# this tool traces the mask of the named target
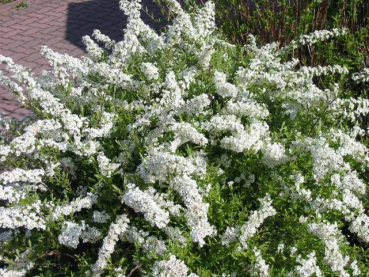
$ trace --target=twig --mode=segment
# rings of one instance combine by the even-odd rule
[[[127,277],[131,277],[133,273],[137,270],[142,267],[143,264],[139,264],[134,268],[132,269]]]
[[[64,254],[56,250],[52,250],[54,251],[50,251],[49,253],[45,253],[39,256],[38,258],[42,258],[46,256],[61,255],[62,255],[75,259],[73,260],[78,259],[74,256],[69,254]]]

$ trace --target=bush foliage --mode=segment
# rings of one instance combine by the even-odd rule
[[[167,5],[175,17],[164,34],[159,35],[140,19],[140,0],[120,0],[120,6],[129,18],[123,42],[115,42],[98,31],[94,31],[94,39],[105,46],[101,48],[91,37],[83,37],[90,57],[74,58],[43,47],[42,52],[54,69],[37,78],[27,69],[0,55],[0,60],[12,74],[12,79],[0,73],[0,81],[34,112],[34,117],[22,122],[2,121],[3,129],[0,146],[0,228],[2,276],[316,276],[365,276],[369,274],[368,260],[369,226],[367,193],[369,157],[366,139],[367,130],[361,129],[363,118],[369,114],[369,101],[348,90],[345,85],[349,72],[345,67],[337,65],[309,67],[290,57],[292,52],[302,47],[325,43],[348,35],[344,29],[318,31],[293,41],[281,48],[277,42],[258,47],[253,36],[248,36],[248,43],[242,47],[224,41],[216,29],[214,5],[211,1],[189,14],[174,0],[167,0]],[[356,82],[369,82],[369,70],[349,76]]]

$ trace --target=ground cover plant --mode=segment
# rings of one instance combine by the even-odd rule
[[[18,8],[22,7],[27,8],[27,6],[26,1],[21,2],[23,3],[14,6],[14,8]],[[4,4],[10,3],[16,0],[0,0],[0,6]]]
[[[12,0],[0,0],[0,5],[8,3],[14,1]]]
[[[1,276],[308,276],[365,276],[369,274],[368,260],[369,226],[367,191],[369,158],[366,141],[367,130],[361,128],[363,119],[369,112],[369,101],[347,90],[344,83],[349,72],[345,67],[334,65],[312,67],[304,66],[296,59],[286,60],[291,52],[302,46],[315,44],[345,36],[345,29],[317,31],[280,48],[277,42],[257,47],[254,36],[249,35],[247,44],[241,47],[229,43],[216,31],[214,5],[211,1],[189,14],[174,0],[168,0],[167,5],[175,16],[165,33],[159,35],[140,19],[140,0],[120,0],[120,6],[128,17],[124,40],[116,43],[96,30],[93,36],[101,47],[89,37],[83,37],[90,57],[75,58],[43,47],[42,52],[54,69],[38,77],[6,57],[0,55],[0,60],[12,74],[11,78],[0,72],[0,81],[34,112],[35,117],[21,122],[2,120],[0,152],[0,206]],[[369,70],[349,76],[356,83],[369,82]],[[317,77],[324,75],[329,82],[316,82]]]

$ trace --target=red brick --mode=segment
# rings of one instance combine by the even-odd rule
[[[17,19],[12,19],[14,20],[10,20],[2,24],[4,27],[13,26],[19,22],[19,20]]]
[[[20,41],[14,41],[8,44],[3,47],[5,50],[9,50],[11,51],[15,48],[21,45],[23,43]]]
[[[26,115],[22,114],[18,114],[15,112],[8,114],[8,116],[16,119],[21,120],[26,116],[31,114],[31,111],[30,113]]]
[[[24,58],[28,56],[27,54],[22,53],[18,53],[16,54],[11,56],[11,57],[15,62],[19,62],[18,61],[23,59]]]
[[[10,39],[16,35],[22,32],[21,30],[14,30],[13,28],[13,30],[9,32],[4,35],[5,38],[10,38]]]
[[[47,70],[45,71],[50,71],[51,69],[51,67],[47,65],[38,65],[38,67],[34,68],[33,71],[36,75],[41,75],[42,71]]]
[[[3,26],[0,25],[0,33],[7,33],[13,30],[14,29]]]
[[[19,46],[17,47],[12,50],[16,53],[23,53],[29,55],[33,53],[34,51],[28,48],[21,46]]]
[[[70,50],[72,51],[77,48],[76,46],[68,42],[64,41],[62,43],[61,41],[58,45],[58,47]]]
[[[75,56],[76,57],[81,56],[86,53],[85,51],[79,48],[75,49],[73,51],[69,53],[71,56]]]
[[[37,39],[33,40],[23,45],[24,47],[28,48],[36,46],[41,46],[44,42],[44,41],[40,39]]]
[[[64,40],[64,37],[58,36],[55,37],[51,39],[47,40],[46,41],[47,45],[50,46],[54,45]]]
[[[13,39],[4,38],[0,38],[0,43],[4,45],[8,44],[14,41]]]
[[[19,64],[29,69],[33,69],[35,67],[35,63],[26,61],[24,60],[23,60],[19,62]]]
[[[13,30],[15,29],[12,30],[9,32],[5,34],[4,35],[5,38],[11,38],[22,32],[21,30]]]
[[[45,15],[44,14],[40,14],[36,12],[32,14],[32,17],[35,17],[41,19],[45,17]]]
[[[44,17],[44,18],[39,20],[38,22],[42,24],[44,24],[55,21],[55,18],[51,17]]]
[[[57,30],[61,28],[62,27],[56,26],[52,26],[45,28],[41,30],[41,33],[46,34],[52,34]]]
[[[49,61],[45,58],[41,58],[34,61],[34,63],[37,63],[39,65],[43,66],[47,65],[47,66],[49,65]]]
[[[23,114],[26,115],[30,113],[30,110],[23,108],[19,108],[15,110],[15,113],[19,114]]]
[[[0,102],[0,109],[3,110],[10,112],[16,110],[17,108],[18,110],[20,106],[18,105],[13,104],[15,103],[10,103],[7,101],[3,101],[5,102]]]
[[[16,30],[20,30],[24,32],[25,31],[29,29],[29,28],[28,26],[20,25],[19,21],[16,25],[12,26],[12,28]]]
[[[62,48],[58,48],[57,51],[58,52],[62,54],[70,54],[71,51],[68,49]]]
[[[5,90],[6,89],[1,86],[0,87],[0,102],[2,103],[6,103],[4,102],[9,103],[17,103],[17,101],[15,99],[14,95],[13,95],[9,92]]]
[[[45,40],[45,41],[53,38],[55,36],[48,34],[42,34],[41,32],[37,32],[39,33],[32,34],[29,36],[33,38]]]
[[[34,22],[36,22],[40,19],[33,17],[31,17],[22,22],[19,23],[23,25],[28,25]]]
[[[31,35],[39,32],[40,30],[37,28],[27,28],[29,29],[22,34],[23,36],[27,36],[27,37]]]
[[[45,27],[45,25],[38,22],[33,22],[35,23],[31,23],[29,26],[40,29],[44,29]]]
[[[11,116],[11,112],[10,112],[3,110],[0,108],[0,114],[4,116],[10,116],[14,118],[18,118],[17,117]],[[20,117],[19,119],[21,119]]]
[[[27,42],[31,40],[32,40],[32,38],[28,36],[24,36],[23,34],[17,34],[17,35],[12,37],[13,42],[14,41],[18,41]]]
[[[37,52],[35,53],[34,53],[24,59],[25,60],[29,62],[32,62],[40,58],[41,56],[41,54]]]
[[[55,20],[48,23],[49,25],[53,26],[66,27],[66,18],[63,18],[63,19],[59,21],[60,20]]]
[[[45,13],[46,13],[51,10],[53,9],[50,7],[44,7],[42,8],[36,11],[38,12],[35,13],[45,15]]]

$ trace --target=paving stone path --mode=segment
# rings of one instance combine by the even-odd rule
[[[40,53],[40,47],[46,45],[50,47],[54,50],[61,53],[67,53],[73,56],[80,56],[86,54],[82,40],[82,36],[92,34],[93,30],[98,29],[103,33],[116,40],[121,40],[123,36],[123,32],[126,22],[126,18],[119,9],[119,0],[27,0],[28,8],[2,10],[0,5],[0,54],[6,56],[10,57],[17,63],[32,69],[36,74],[40,74],[41,70],[50,70],[47,60],[42,57]],[[0,84],[0,113],[4,115],[16,118],[22,118],[30,112],[19,104],[10,93],[6,92],[4,88]],[[144,0],[142,4],[148,8],[150,14],[153,13],[156,17],[160,17],[160,9],[150,0]],[[143,20],[155,28],[159,27],[145,14]],[[0,70],[4,70],[5,66],[0,64]]]

